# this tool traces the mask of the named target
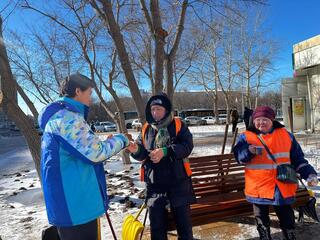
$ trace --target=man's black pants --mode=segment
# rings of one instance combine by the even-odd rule
[[[232,134],[234,134],[237,126],[238,122],[233,122],[232,125]]]
[[[96,219],[87,223],[70,227],[57,227],[58,232],[61,240],[97,240],[98,234],[98,230],[97,221]]]
[[[294,212],[291,206],[292,205],[283,205],[279,206],[273,206],[276,214],[280,222],[280,228],[283,229],[291,230],[295,228],[295,221]],[[269,205],[253,204],[254,215],[257,222],[257,224],[261,224],[265,226],[266,227],[270,227],[269,209]]]
[[[161,207],[159,205],[155,207],[149,207],[149,215],[151,231],[151,240],[167,240],[167,210],[165,206]],[[171,208],[177,229],[178,237],[179,240],[192,240],[193,238],[191,221],[190,214],[190,205],[180,206],[181,207]]]

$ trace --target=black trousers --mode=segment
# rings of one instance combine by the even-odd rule
[[[165,203],[164,201],[162,206],[161,203],[149,207],[149,214],[151,233],[151,240],[167,240],[167,220],[168,214]],[[178,239],[181,240],[192,240],[193,238],[192,227],[190,215],[190,205],[180,206],[181,207],[171,208],[177,229]]]
[[[294,212],[291,206],[292,205],[283,205],[279,206],[273,206],[276,214],[280,222],[280,228],[282,229],[291,230],[295,228],[295,221]],[[253,208],[254,214],[257,224],[261,224],[265,226],[266,227],[270,227],[269,206],[270,205],[267,205],[253,204]]]
[[[96,219],[87,223],[70,227],[57,227],[58,233],[61,240],[97,240],[98,236],[98,228],[97,221]]]
[[[232,133],[234,133],[236,129],[238,122],[233,122],[232,125]]]

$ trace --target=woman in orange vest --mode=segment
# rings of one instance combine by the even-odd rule
[[[294,213],[291,205],[295,200],[295,193],[297,188],[297,184],[280,182],[276,177],[276,169],[277,165],[282,164],[291,163],[302,178],[306,180],[310,186],[315,186],[318,184],[317,173],[304,157],[303,151],[293,135],[286,130],[282,124],[275,120],[275,114],[272,108],[265,106],[260,106],[255,109],[252,116],[253,125],[240,135],[234,150],[235,157],[239,163],[246,165],[245,174],[245,193],[247,201],[253,204],[253,208],[260,239],[265,240],[272,239],[270,233],[270,229],[269,206],[272,205],[280,222],[280,226],[285,239],[291,240],[296,239],[294,230],[295,226],[295,222]],[[259,135],[274,157],[276,164],[258,137]]]

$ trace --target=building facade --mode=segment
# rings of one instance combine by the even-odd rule
[[[285,125],[289,127],[290,118],[291,116],[294,130],[302,130],[311,129],[312,132],[320,130],[320,35],[319,35],[298,43],[293,46],[292,60],[294,72],[294,78],[287,78],[282,80],[282,107]]]

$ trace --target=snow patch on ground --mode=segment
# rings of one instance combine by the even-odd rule
[[[26,144],[22,144],[20,138],[14,137],[10,138],[0,138],[0,144],[1,148],[0,155],[0,235],[3,240],[33,240],[41,238],[41,231],[48,226],[46,213],[40,184],[32,161],[31,156]],[[128,214],[136,214],[143,201],[143,192],[144,184],[139,181],[138,170],[140,166],[138,162],[133,160],[131,165],[123,165],[118,155],[105,162],[105,169],[107,172],[107,178],[108,194],[110,197],[110,207],[109,214],[118,237],[120,240],[122,222]],[[256,239],[257,234],[252,217],[243,217],[224,222],[215,223],[194,228],[194,234],[197,239]],[[316,141],[302,140],[301,145],[309,162],[320,172],[320,149]],[[223,136],[224,132],[224,126],[197,126],[189,128],[195,138],[203,138],[209,136]],[[300,236],[305,236],[305,239],[318,239],[320,232],[320,228],[315,224],[306,222],[304,225],[298,223],[297,230]],[[219,154],[221,151],[221,143],[214,145],[206,145],[196,146],[192,155],[204,155]],[[113,240],[110,229],[105,217],[101,218],[102,230],[102,240]],[[279,227],[276,225],[272,227],[272,232],[276,239],[280,239]],[[312,188],[319,199],[320,196],[320,186]],[[303,136],[309,139],[313,139],[314,135],[311,136],[307,134]],[[138,136],[138,132],[132,132],[134,139]],[[227,146],[225,152],[230,152],[230,146]],[[145,213],[144,211],[139,219],[142,221]],[[276,219],[274,215],[271,219]],[[308,227],[306,232],[305,225]],[[106,138],[106,135],[100,137]]]

